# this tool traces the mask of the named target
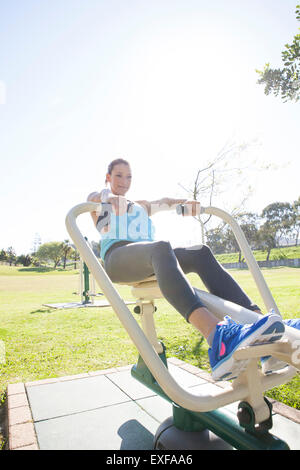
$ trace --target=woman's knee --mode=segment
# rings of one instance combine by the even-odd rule
[[[172,247],[170,242],[169,241],[161,240],[159,241],[155,241],[153,244],[157,250],[164,251],[170,251],[170,248],[172,251]]]
[[[153,245],[152,255],[159,256],[167,256],[171,254],[174,255],[173,249],[170,242],[168,241],[162,240],[160,241],[154,242]]]
[[[194,253],[194,255],[192,259],[192,263],[196,266],[202,266],[209,270],[212,266],[216,266],[219,265],[209,246],[205,245],[201,245],[203,246],[197,250],[198,251]]]
[[[214,257],[212,252],[208,245],[203,244],[199,250],[199,254],[204,257]]]

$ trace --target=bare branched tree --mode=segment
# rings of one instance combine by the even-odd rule
[[[226,143],[217,154],[215,157],[205,163],[203,167],[198,170],[195,178],[189,187],[179,182],[179,186],[187,193],[189,198],[200,201],[204,205],[211,206],[215,200],[225,193],[230,194],[234,188],[236,193],[240,187],[241,197],[236,204],[227,209],[233,215],[238,215],[243,210],[248,199],[252,192],[252,188],[247,182],[250,170],[261,170],[269,168],[271,166],[261,164],[258,166],[255,160],[250,161],[241,154],[249,148],[251,144],[246,144]],[[194,217],[201,224],[202,230],[202,241],[204,241],[204,235],[207,225],[211,219],[211,215],[206,216],[203,215]]]

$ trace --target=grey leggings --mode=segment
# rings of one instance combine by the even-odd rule
[[[122,241],[113,245],[105,256],[105,269],[112,282],[131,282],[140,281],[155,274],[161,291],[168,302],[188,321],[190,315],[196,308],[204,306],[185,275],[189,273],[197,273],[209,292],[217,296],[252,310],[260,309],[257,305],[253,304],[246,294],[226,270],[221,266],[207,246],[203,245],[195,249],[185,248],[172,248],[169,242],[164,241],[144,242],[134,242]]]

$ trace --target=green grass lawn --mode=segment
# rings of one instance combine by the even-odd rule
[[[300,246],[294,246],[288,247],[272,248],[269,260],[288,259],[300,258]],[[239,253],[225,253],[223,254],[216,255],[216,257],[220,263],[234,263],[239,261]],[[253,253],[254,256],[257,261],[265,261],[267,257],[267,251],[259,250],[254,250]]]
[[[135,363],[137,358],[137,351],[115,314],[111,308],[96,308],[57,310],[42,306],[42,304],[78,300],[72,293],[78,288],[78,271],[56,271],[50,270],[43,272],[36,270],[4,266],[0,266],[0,340],[5,344],[5,362],[0,364],[0,402],[4,400],[7,384],[82,373]],[[168,357],[175,356],[192,364],[208,370],[209,366],[207,352],[208,346],[199,333],[189,324],[164,300],[157,300],[158,309],[155,315],[158,335],[167,348]],[[300,317],[299,289],[300,285],[300,269],[281,267],[262,270],[284,318]],[[299,373],[290,383],[268,392],[267,394],[300,410],[300,378]],[[248,270],[231,270],[232,274],[255,302],[261,305],[262,303]],[[118,285],[118,290],[123,298],[131,299],[130,288]],[[204,288],[196,275],[188,275],[194,286]],[[138,322],[138,315],[134,315]]]

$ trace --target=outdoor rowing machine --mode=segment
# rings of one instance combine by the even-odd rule
[[[234,353],[235,359],[251,358],[247,368],[230,384],[216,393],[197,395],[178,384],[169,371],[164,344],[158,342],[153,317],[155,310],[154,299],[163,297],[155,279],[148,280],[132,285],[132,293],[136,297],[143,328],[140,327],[80,232],[75,219],[84,212],[101,211],[101,204],[90,202],[77,205],[70,210],[66,218],[67,229],[76,247],[138,350],[140,355],[137,363],[132,369],[132,375],[141,382],[173,404],[173,418],[159,428],[155,438],[155,447],[177,449],[190,448],[227,448],[231,446],[238,449],[288,449],[288,444],[269,433],[272,426],[272,414],[271,405],[263,396],[264,391],[291,380],[299,368],[299,362],[295,350],[295,344],[299,345],[300,331],[287,327],[282,340],[276,343],[260,346],[253,346],[238,350]],[[241,229],[232,217],[222,210],[212,207],[202,208],[200,212],[218,216],[229,223],[242,250],[249,268],[265,303],[267,310],[273,309],[280,312],[271,294]],[[206,292],[197,290],[202,302],[220,319],[229,314],[234,320],[243,324],[258,321],[260,315],[237,305],[223,300]],[[284,369],[266,376],[257,368],[258,357],[272,355],[290,365]],[[218,409],[240,400],[238,422]],[[208,433],[208,429],[218,437],[213,439]],[[191,444],[191,432],[195,433]],[[187,437],[184,441],[182,433]]]

